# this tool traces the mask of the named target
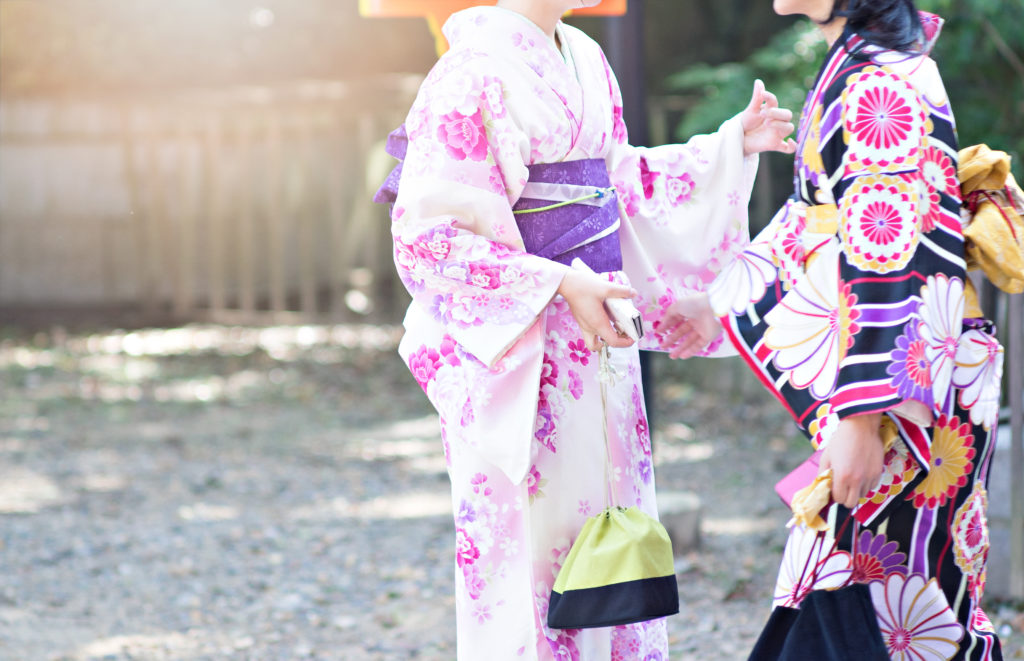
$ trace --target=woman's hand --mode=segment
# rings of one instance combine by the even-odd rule
[[[885,447],[880,435],[881,413],[852,416],[841,421],[822,453],[819,467],[823,471],[832,467],[832,496],[834,501],[852,509],[868,493],[877,486],[884,469]]]
[[[712,310],[706,293],[700,293],[681,297],[668,308],[663,318],[655,327],[655,332],[661,336],[660,347],[668,351],[670,357],[676,359],[690,357],[697,354],[719,335],[722,329],[720,323]]]
[[[795,153],[796,143],[792,138],[786,139],[794,130],[793,114],[790,110],[779,107],[777,97],[766,90],[761,80],[755,80],[752,97],[749,106],[740,113],[740,121],[744,131],[743,147],[745,156],[767,151],[776,151],[784,153]]]
[[[563,279],[557,292],[565,298],[580,329],[586,345],[591,351],[596,351],[600,348],[598,338],[611,347],[620,348],[631,346],[634,342],[630,337],[619,334],[614,328],[603,303],[606,298],[632,298],[637,295],[636,291],[628,287],[610,282],[591,272],[577,269],[569,269]]]

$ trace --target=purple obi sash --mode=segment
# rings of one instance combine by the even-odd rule
[[[618,230],[620,222],[616,193],[610,182],[604,159],[581,159],[577,160],[528,166],[529,174],[528,183],[512,209],[527,252],[568,265],[578,257],[596,273],[622,270],[622,258]],[[385,151],[399,160],[374,197],[375,203],[395,203],[408,142],[404,124],[389,135]]]
[[[622,258],[618,232],[620,221],[616,193],[610,182],[604,159],[583,159],[553,163],[530,165],[528,182],[513,210],[527,252],[568,265],[578,257],[596,273],[622,270]]]

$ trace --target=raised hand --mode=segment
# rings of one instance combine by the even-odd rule
[[[744,154],[749,155],[767,151],[776,151],[784,153],[795,153],[797,143],[791,138],[786,139],[795,129],[793,122],[793,114],[790,110],[779,107],[777,97],[765,89],[762,80],[755,80],[751,101],[739,116],[744,132]]]

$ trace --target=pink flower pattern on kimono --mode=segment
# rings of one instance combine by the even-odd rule
[[[638,385],[634,385],[632,395],[632,399],[636,421],[634,428],[635,435],[639,448],[644,454],[649,456],[651,452],[651,444],[650,433],[643,398]]]
[[[568,370],[568,386],[570,394],[576,401],[580,400],[583,395],[583,384],[582,377],[575,370]]]
[[[453,158],[459,160],[470,159],[476,161],[483,161],[488,156],[488,144],[482,114],[479,110],[469,117],[454,111],[443,116],[438,127],[438,138],[445,146],[449,155]]]
[[[474,564],[467,564],[461,567],[466,589],[471,599],[476,600],[480,598],[486,586],[486,581],[482,578],[479,567]]]
[[[690,174],[684,172],[680,175],[666,177],[666,183],[668,198],[672,206],[678,206],[689,202],[694,192],[694,181]]]
[[[638,214],[640,210],[640,199],[638,194],[630,188],[628,189],[618,188],[618,194],[619,198],[627,215],[634,216]]]
[[[581,661],[580,653],[575,641],[576,630],[561,630],[551,632],[555,638],[548,638],[554,661]]]
[[[587,348],[583,339],[580,338],[576,340],[568,342],[569,353],[569,357],[574,363],[578,363],[584,366],[588,364],[592,352]]]
[[[469,536],[464,528],[456,528],[456,559],[458,567],[464,567],[465,565],[472,564],[480,557],[480,551],[476,546],[473,539]]]
[[[613,129],[612,136],[616,143],[621,144],[625,144],[627,140],[627,132],[625,123],[623,119],[623,109],[620,103],[615,103],[613,110]]]
[[[641,183],[643,187],[645,199],[649,200],[654,196],[656,180],[661,176],[661,173],[652,171],[649,166],[646,158],[640,158],[640,171]]]
[[[527,490],[531,503],[538,497],[543,497],[542,487],[546,484],[546,480],[542,478],[537,466],[533,465],[526,477],[527,485]]]

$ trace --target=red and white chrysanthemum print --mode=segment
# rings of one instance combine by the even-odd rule
[[[979,576],[984,570],[989,548],[989,533],[986,515],[987,503],[987,492],[982,484],[976,483],[966,502],[957,510],[953,525],[955,563],[966,575]]]
[[[917,191],[912,183],[897,175],[872,175],[857,178],[844,196],[841,205],[842,220],[840,229],[844,252],[849,262],[864,271],[887,273],[901,269],[907,265],[919,241],[917,198]]]
[[[916,190],[920,232],[926,233],[932,231],[941,221],[943,211],[940,194],[921,176],[920,172],[916,171],[901,176]]]
[[[938,147],[929,145],[923,151],[920,167],[921,175],[932,189],[956,197],[960,196],[960,186],[956,170],[950,157]]]
[[[921,99],[908,80],[886,67],[869,66],[849,78],[843,94],[844,124],[844,138],[847,145],[846,176],[868,173],[905,171],[918,165],[923,140],[928,128],[928,122]]]

